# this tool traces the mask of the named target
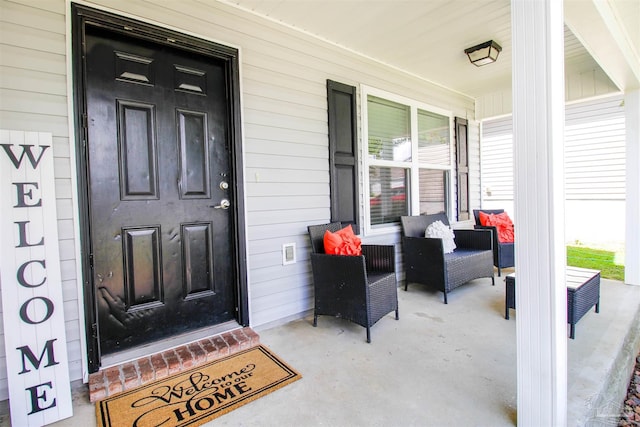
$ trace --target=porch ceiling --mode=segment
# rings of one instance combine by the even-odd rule
[[[510,0],[320,0],[218,0],[230,5],[281,23],[472,97],[477,98],[490,93],[510,90],[512,54]],[[589,72],[600,67],[622,91],[640,87],[640,2],[636,0],[565,0],[565,68],[567,73]],[[499,43],[503,49],[496,63],[478,68],[469,63],[463,49],[491,39]]]

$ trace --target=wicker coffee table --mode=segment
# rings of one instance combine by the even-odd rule
[[[567,321],[570,325],[570,338],[574,340],[575,334],[575,325],[591,308],[595,306],[595,312],[599,314],[600,278],[600,271],[575,267],[566,267],[567,305]],[[515,309],[515,273],[511,273],[506,276],[505,318],[509,320],[509,309]]]

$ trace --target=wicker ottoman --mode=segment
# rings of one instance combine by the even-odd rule
[[[570,338],[574,339],[575,335],[575,325],[591,308],[595,306],[595,312],[599,314],[600,271],[574,267],[566,267],[566,274],[567,298],[567,321],[570,325]],[[515,309],[515,272],[506,276],[505,318],[509,320],[509,309]]]

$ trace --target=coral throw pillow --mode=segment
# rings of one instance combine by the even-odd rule
[[[344,228],[334,233],[327,230],[324,235],[323,242],[324,240],[324,249],[326,254],[337,255],[349,255],[358,256],[362,255],[361,243],[361,239],[354,234],[351,224]]]
[[[481,225],[486,226],[495,226],[498,234],[498,240],[502,243],[514,243],[514,226],[512,221],[506,212],[498,214],[486,214],[482,212],[479,212],[479,217]]]
[[[488,214],[482,211],[479,212],[479,217],[480,225],[484,226],[488,226],[490,225],[486,222],[490,221],[490,216],[493,214]]]

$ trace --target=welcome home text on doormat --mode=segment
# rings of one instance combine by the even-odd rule
[[[98,427],[106,427],[197,426],[239,407],[301,378],[299,374],[264,346],[259,345],[230,356],[176,375],[112,397],[97,403],[96,408]]]

